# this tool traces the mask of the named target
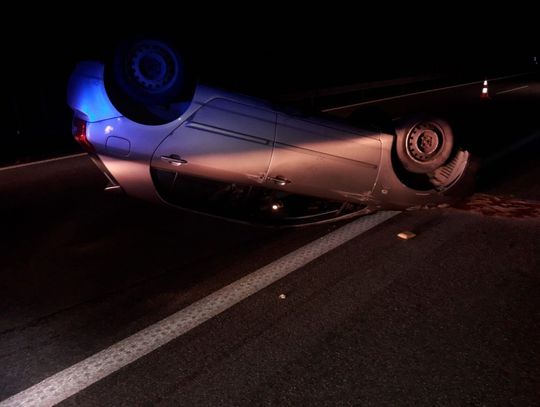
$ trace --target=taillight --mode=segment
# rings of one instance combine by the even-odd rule
[[[95,152],[95,148],[93,146],[89,141],[86,134],[87,130],[87,122],[84,120],[74,116],[72,124],[72,133],[75,139],[86,151],[91,152]]]

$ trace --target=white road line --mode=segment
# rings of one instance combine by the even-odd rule
[[[436,92],[455,88],[468,86],[479,83],[482,83],[483,81],[470,82],[470,83],[454,85],[441,88],[427,90],[410,93],[401,95],[393,96],[367,101],[350,104],[331,108],[323,109],[322,112],[327,112],[346,109],[374,103],[402,98],[423,94],[432,93]]]
[[[3,167],[0,168],[0,171],[4,171],[9,170],[16,169],[29,166],[37,165],[46,163],[51,162],[63,160],[73,158],[85,156],[88,154],[86,153],[78,153],[80,154],[76,154],[49,159],[37,161],[21,164],[11,166]]]
[[[483,83],[483,79],[478,81],[455,85],[439,88],[415,92],[407,94],[393,96],[361,102],[340,106],[323,109],[322,112],[328,112],[346,109],[380,102],[413,96],[423,94],[431,93],[441,91]],[[490,81],[493,81],[506,79],[521,76],[528,74],[528,73],[523,73],[517,74],[494,78],[490,79]]]
[[[529,87],[530,86],[526,85],[524,86],[523,86],[511,89],[498,92],[495,94],[503,94],[508,93],[519,90],[524,89]]]
[[[381,211],[354,221],[310,243],[263,267],[166,318],[88,358],[1,402],[0,407],[29,406],[51,406],[60,402],[178,337],[226,310],[236,304],[326,253],[369,230],[401,212],[395,211]]]

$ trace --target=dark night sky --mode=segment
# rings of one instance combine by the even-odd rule
[[[525,19],[532,14],[521,9],[515,14],[505,9],[496,17],[490,8],[491,15],[474,14],[468,9],[445,9],[438,5],[436,9],[419,12],[410,8],[395,9],[395,5],[384,5],[378,10],[366,7],[363,3],[349,9],[333,5],[317,9],[305,6],[294,10],[276,3],[254,4],[251,10],[226,8],[218,9],[210,3],[197,10],[188,9],[182,4],[179,11],[172,12],[166,4],[157,3],[138,12],[120,12],[91,3],[59,13],[50,8],[38,9],[6,15],[16,26],[2,26],[6,57],[3,68],[8,97],[1,128],[1,155],[10,155],[14,151],[45,148],[53,137],[69,132],[70,113],[65,103],[65,90],[68,76],[77,61],[83,59],[106,58],[119,40],[134,33],[157,33],[173,39],[194,62],[200,77],[223,86],[237,87],[244,91],[263,89],[277,92],[427,73],[495,70],[509,64],[526,63],[538,49],[536,27]]]
[[[218,6],[210,3],[194,7],[179,3],[174,11],[167,3],[155,2],[140,8],[115,10],[108,4],[94,3],[76,4],[61,13],[47,5],[39,9],[15,11],[5,17],[16,23],[14,27],[4,25],[2,36],[7,43],[9,54],[14,56],[9,67],[15,71],[15,76],[30,76],[27,71],[34,71],[37,77],[41,72],[54,75],[69,71],[76,60],[88,58],[102,58],[118,40],[133,33],[160,33],[174,40],[199,63],[199,69],[204,75],[218,77],[224,73],[237,71],[267,80],[271,77],[301,73],[315,77],[336,76],[345,71],[357,72],[358,81],[369,75],[392,76],[408,73],[454,69],[466,69],[487,64],[504,64],[512,57],[529,55],[539,48],[536,22],[533,13],[524,9],[513,10],[507,6],[498,11],[493,5],[482,7],[437,4],[433,6],[384,3],[377,6],[364,2],[348,6],[327,3],[320,7],[276,2],[237,7],[230,4]]]

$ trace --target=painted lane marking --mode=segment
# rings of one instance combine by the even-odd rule
[[[476,81],[467,83],[432,89],[405,94],[401,95],[391,96],[383,98],[366,101],[328,108],[322,110],[322,112],[328,112],[346,109],[385,101],[398,99],[416,95],[432,93],[456,88],[469,86],[479,84],[483,84],[484,80],[479,80],[481,81]],[[490,81],[502,80],[525,75],[529,73],[521,73],[517,74],[511,75],[490,79]]]
[[[456,88],[469,86],[475,84],[482,83],[482,81],[478,81],[474,82],[470,82],[470,83],[454,85],[435,89],[431,89],[422,91],[415,92],[407,94],[393,96],[356,103],[324,109],[323,108],[322,112],[328,112],[361,106],[385,101],[392,100],[423,94],[432,93],[445,90]]]
[[[57,161],[74,158],[78,157],[87,156],[87,153],[79,153],[77,154],[76,154],[49,159],[37,161],[21,164],[14,165],[0,168],[0,171],[4,171],[9,170],[16,169],[24,167],[36,165],[52,162]]]
[[[354,221],[294,251],[179,311],[96,354],[72,366],[1,402],[0,407],[29,406],[51,406],[62,401],[180,336],[289,274],[328,252],[400,213],[396,211],[381,211]]]
[[[496,93],[497,95],[502,94],[508,93],[519,90],[524,89],[529,87],[529,85],[525,85],[520,87],[514,88],[507,90],[501,91]]]

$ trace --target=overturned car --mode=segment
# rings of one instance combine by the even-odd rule
[[[471,155],[457,146],[450,125],[442,118],[430,116],[412,116],[390,126],[364,126],[355,121],[305,113],[247,96],[204,85],[196,81],[185,65],[180,53],[166,41],[143,38],[130,41],[120,47],[111,63],[92,61],[80,62],[72,74],[68,87],[68,103],[74,112],[73,135],[88,152],[110,181],[108,191],[122,191],[131,196],[230,219],[268,225],[299,225],[325,222],[383,209],[399,209],[432,204],[451,203],[470,191],[475,166]]]

